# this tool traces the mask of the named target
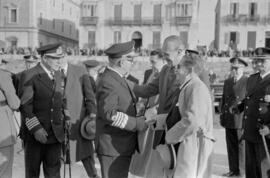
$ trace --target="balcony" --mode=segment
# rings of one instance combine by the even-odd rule
[[[96,26],[98,21],[98,17],[81,17],[80,21],[80,25],[85,25]]]
[[[252,24],[256,24],[262,21],[261,20],[261,19],[259,15],[251,16],[249,16],[245,14],[237,14],[239,15],[233,14],[228,15],[223,17],[223,22],[228,25],[228,24],[233,25],[241,25]]]
[[[189,26],[191,23],[192,17],[190,16],[177,16],[179,17],[175,17],[173,20],[172,24],[179,25],[185,25]]]
[[[141,19],[128,19],[124,18],[126,19],[108,19],[107,21],[107,25],[112,26],[161,26],[162,24],[162,19],[149,19],[145,18]]]

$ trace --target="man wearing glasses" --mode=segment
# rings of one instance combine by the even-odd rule
[[[243,100],[246,94],[246,88],[247,78],[244,74],[244,68],[248,66],[248,65],[243,59],[236,57],[230,59],[231,67],[231,76],[225,80],[223,90],[223,94],[220,107],[221,111],[220,120],[221,125],[225,128],[226,134],[226,140],[228,157],[229,167],[229,172],[224,174],[223,176],[228,177],[239,176],[244,174],[244,142],[241,137],[242,137],[242,124],[243,114],[239,113],[233,114],[229,112],[229,108],[233,105]]]
[[[109,64],[103,73],[98,83],[96,96],[97,102],[96,136],[96,149],[101,166],[101,173],[103,178],[127,178],[132,155],[138,147],[137,142],[137,132],[147,129],[147,123],[144,116],[136,117],[137,114],[136,109],[136,97],[130,89],[126,81],[126,77],[128,73],[133,65],[132,57],[127,56],[132,50],[134,46],[134,41],[129,42],[114,44],[105,51],[109,59]]]
[[[267,173],[269,178],[269,167],[266,156],[266,150],[268,150],[270,143],[269,139],[270,129],[270,112],[269,108],[270,98],[270,49],[266,48],[257,48],[255,51],[255,55],[253,59],[259,72],[252,75],[248,78],[247,85],[247,93],[245,99],[239,104],[237,108],[239,112],[244,112],[243,128],[244,128],[243,138],[245,139],[246,157],[245,156],[246,172],[246,178],[257,178],[266,177]],[[266,140],[266,144],[264,146],[264,139]]]

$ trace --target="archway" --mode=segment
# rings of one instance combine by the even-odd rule
[[[134,47],[136,52],[140,52],[140,51],[142,44],[142,33],[138,31],[135,31],[132,35],[132,39],[135,43]]]

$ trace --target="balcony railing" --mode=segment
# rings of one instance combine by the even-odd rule
[[[124,18],[126,19],[108,19],[107,21],[107,25],[112,26],[161,26],[162,24],[162,19],[144,19],[146,18],[140,19],[128,19]]]
[[[97,25],[98,21],[98,17],[81,17],[80,22],[81,25]]]
[[[255,24],[260,23],[262,19],[261,19],[259,15],[250,16],[246,14],[232,15],[233,14],[225,16],[223,18],[223,22],[226,24],[233,24],[237,25],[244,24],[242,25],[249,24]]]
[[[177,16],[179,17],[175,17],[173,23],[173,24],[178,25],[190,25],[191,23],[192,17],[190,16]]]

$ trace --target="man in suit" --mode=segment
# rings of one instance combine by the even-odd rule
[[[177,80],[179,80],[180,86],[180,93],[178,99],[177,97],[179,111],[181,115],[181,119],[166,132],[166,143],[173,144],[181,143],[177,150],[177,162],[173,178],[206,178],[211,177],[211,155],[213,148],[213,110],[210,92],[204,82],[200,80],[199,76],[200,72],[196,69],[200,67],[200,57],[198,56],[193,57],[189,55],[186,55],[177,66]]]
[[[91,120],[95,120],[96,116],[96,102],[95,97],[88,74],[84,66],[69,64],[65,58],[60,59],[61,65],[61,72],[64,79],[63,87],[64,89],[64,96],[66,103],[67,108],[65,108],[69,111],[70,119],[70,154],[71,162],[75,162],[82,161],[83,164],[89,178],[98,178],[97,171],[95,167],[93,139],[84,138],[80,132],[81,124],[84,119]]]
[[[20,109],[22,116],[22,135],[25,145],[25,177],[28,178],[39,177],[41,162],[43,165],[43,170],[45,178],[52,178],[50,177],[60,178],[60,169],[61,165],[60,161],[61,157],[61,144],[64,140],[63,115],[62,116],[63,96],[62,98],[63,92],[61,86],[61,76],[59,71],[59,59],[63,57],[61,44],[58,43],[52,44],[41,47],[37,50],[41,56],[41,62],[36,66],[23,73],[23,83]]]
[[[159,101],[158,114],[167,114],[171,107],[173,99],[174,94],[176,90],[179,86],[179,80],[175,80],[176,78],[175,72],[175,68],[179,63],[186,52],[185,46],[179,36],[172,35],[168,37],[164,40],[163,47],[163,51],[168,54],[172,65],[165,65],[162,69],[159,75],[154,80],[147,84],[143,85],[136,85],[131,82],[129,82],[130,87],[138,97],[147,98],[159,94]],[[156,131],[154,143],[153,147],[155,148],[158,144],[164,143],[164,131]],[[202,79],[200,75],[200,77],[204,82],[209,84],[209,77],[203,77]],[[189,52],[190,55],[195,53]]]
[[[108,56],[109,60],[109,65],[103,73],[98,84],[96,97],[97,99],[97,105],[96,148],[98,156],[100,161],[102,177],[105,178],[127,178],[130,164],[131,158],[137,147],[137,131],[143,131],[148,127],[144,117],[136,117],[136,99],[126,82],[125,77],[132,66],[132,60],[128,57],[124,56],[133,50],[134,42],[130,42],[115,44],[108,48],[105,52]]]
[[[230,177],[244,175],[244,142],[241,137],[242,137],[242,127],[243,113],[237,113],[233,114],[229,112],[229,108],[233,105],[243,100],[246,94],[246,88],[247,78],[244,74],[244,68],[248,65],[243,59],[236,57],[230,59],[231,67],[231,77],[225,80],[223,90],[223,94],[220,106],[221,112],[220,119],[221,125],[225,128],[226,134],[227,151],[228,155],[229,168],[229,172],[224,174],[223,176]]]
[[[96,93],[96,83],[98,75],[98,70],[100,67],[99,68],[100,63],[98,61],[94,60],[87,60],[82,63],[85,65],[85,66],[89,75],[90,80],[94,93]]]
[[[269,108],[270,80],[270,49],[266,48],[256,48],[255,53],[254,60],[257,66],[259,73],[252,74],[248,79],[247,84],[247,93],[245,99],[237,107],[240,112],[244,110],[244,115],[243,126],[244,130],[243,137],[245,140],[246,157],[245,158],[246,170],[245,170],[247,178],[260,178],[266,176],[267,169],[269,169],[269,165],[265,166],[262,164],[266,162],[266,154],[264,146],[262,137],[269,136],[270,132],[270,112]],[[270,144],[269,139],[266,139],[266,142],[268,149]]]
[[[17,97],[15,89],[12,82],[11,73],[5,70],[5,62],[4,64],[1,60],[0,67],[0,174],[1,178],[8,178],[12,177],[12,170],[14,155],[14,145],[16,142],[16,131],[14,123],[13,111],[19,108],[20,102],[19,98]]]

